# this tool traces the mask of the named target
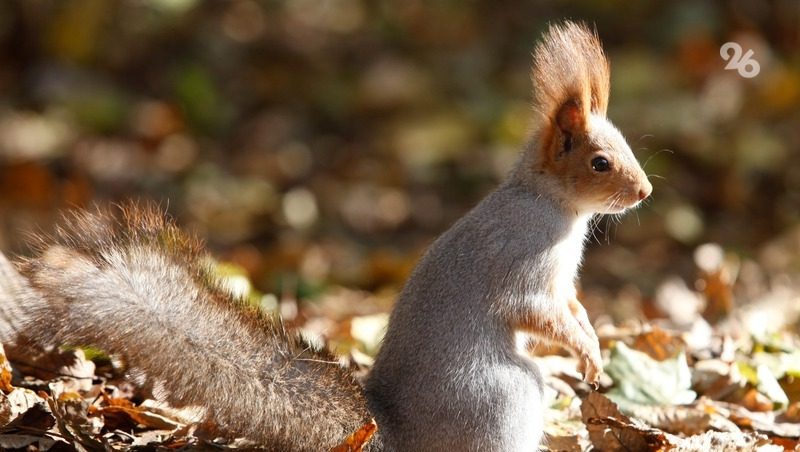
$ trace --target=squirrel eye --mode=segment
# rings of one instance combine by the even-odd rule
[[[610,170],[610,165],[607,159],[603,157],[597,157],[591,160],[591,165],[593,170],[597,172],[604,172]]]

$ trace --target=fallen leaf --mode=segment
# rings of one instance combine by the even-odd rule
[[[631,415],[651,426],[671,433],[687,435],[695,435],[706,431],[712,428],[730,431],[739,431],[736,425],[721,416],[710,413],[698,407],[686,406],[666,406],[643,405],[632,407]]]
[[[662,361],[656,361],[646,354],[629,348],[621,341],[615,343],[611,350],[610,363],[604,368],[614,381],[615,387],[607,394],[610,398],[623,405],[628,403],[650,405],[667,405],[692,403],[696,397],[696,393],[689,389],[691,385],[691,373],[683,351],[673,358]]]
[[[800,402],[793,402],[785,411],[781,417],[783,421],[789,422],[800,423]]]
[[[713,324],[726,317],[730,314],[734,306],[732,285],[738,272],[739,262],[735,255],[726,255],[721,246],[713,243],[708,243],[696,248],[694,256],[696,264],[700,270],[698,284],[701,289],[706,301],[703,317]]]
[[[766,412],[772,411],[774,404],[770,399],[755,389],[751,388],[745,392],[743,396],[738,400],[735,401],[751,411]]]
[[[0,434],[0,450],[10,450],[15,449],[44,451],[52,448],[56,441],[48,437],[18,434]]]
[[[84,431],[86,423],[81,420],[86,420],[85,411],[86,413],[85,405],[88,403],[82,399],[76,400],[69,397],[59,400],[40,391],[40,395],[45,399],[56,422],[56,426],[59,434],[67,441],[81,446],[85,449],[90,450],[108,450],[108,444],[101,441],[91,432]]]
[[[760,393],[765,395],[769,400],[773,402],[774,408],[784,408],[789,405],[789,400],[785,392],[784,392],[775,376],[767,366],[762,364],[757,367],[757,377],[758,379],[757,388]]]
[[[676,355],[685,348],[685,345],[680,337],[674,335],[654,325],[650,330],[637,335],[633,341],[632,348],[645,353],[656,361],[663,361]]]
[[[583,419],[595,448],[604,451],[657,451],[666,450],[686,452],[704,452],[709,451],[742,452],[757,450],[762,452],[783,450],[780,446],[774,448],[766,436],[758,433],[737,431],[721,432],[711,431],[701,433],[684,438],[664,432],[658,429],[649,427],[636,420],[629,419],[608,399],[594,391],[585,399],[582,407]]]
[[[633,425],[630,419],[619,411],[616,405],[606,397],[596,392],[591,392],[583,401],[581,406],[582,420],[587,428],[591,442],[598,450],[611,451],[652,450],[651,443],[661,443],[659,432],[650,432],[645,426]]]
[[[12,392],[7,395],[8,400],[10,403],[12,411],[12,416],[17,416],[26,412],[38,404],[39,405],[43,404],[42,398],[32,391],[24,388],[15,388]]]
[[[88,412],[89,416],[102,416],[107,424],[115,424],[113,425],[123,424],[128,421],[134,424],[156,429],[173,431],[185,425],[167,417],[136,406],[131,401],[124,399],[117,399],[103,396],[105,406],[97,406],[93,405],[89,407]]]
[[[377,430],[378,426],[374,419],[364,425],[352,434],[347,437],[344,442],[330,449],[330,452],[361,452],[363,448],[372,437]]]
[[[16,369],[25,375],[33,376],[45,380],[52,380],[58,378],[69,377],[74,379],[71,384],[75,390],[87,391],[91,387],[96,365],[86,358],[84,351],[80,349],[55,349],[50,351],[39,350],[35,353],[31,352],[24,356],[24,360],[17,361],[15,356],[14,364]]]
[[[0,427],[4,427],[12,420],[13,416],[12,410],[10,402],[5,394],[0,393]]]
[[[12,374],[12,370],[10,365],[6,357],[4,349],[1,343],[0,346],[0,391],[1,391],[7,394],[11,392],[14,388],[11,384]]]
[[[783,452],[783,447],[772,445],[766,436],[750,432],[720,432],[710,431],[700,434],[691,436],[687,438],[673,438],[673,447],[669,450],[677,452],[705,452],[709,451],[724,452],[750,452],[754,451],[763,452]]]
[[[560,452],[582,452],[584,449],[581,443],[579,435],[557,436],[547,435],[546,445],[548,450]]]
[[[706,411],[719,413],[727,417],[738,426],[744,428],[758,431],[773,436],[779,436],[789,438],[800,438],[800,424],[792,422],[778,422],[774,412],[757,412],[751,411],[740,405],[732,403],[702,399],[698,402],[698,406],[702,406]]]
[[[709,359],[695,362],[692,374],[692,388],[697,391],[699,395],[718,400],[723,400],[746,387],[747,381],[738,370],[738,366],[720,359]]]

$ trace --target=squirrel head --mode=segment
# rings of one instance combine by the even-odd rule
[[[522,170],[522,176],[528,178],[580,213],[618,213],[635,206],[650,195],[652,187],[621,133],[606,118],[610,79],[609,65],[597,35],[582,24],[566,22],[551,27],[534,50],[532,74],[535,118],[533,135]]]

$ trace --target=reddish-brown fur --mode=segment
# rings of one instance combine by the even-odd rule
[[[551,26],[545,39],[534,49],[532,70],[534,123],[531,146],[537,149],[536,157],[530,162],[532,173],[545,176],[550,194],[561,199],[577,211],[594,209],[600,205],[606,205],[608,212],[633,204],[650,193],[652,187],[630,152],[627,143],[606,118],[610,84],[610,67],[596,33],[581,24],[567,22]],[[606,157],[611,164],[611,171],[601,175],[591,169],[590,161],[597,156]],[[566,149],[568,141],[572,146]]]

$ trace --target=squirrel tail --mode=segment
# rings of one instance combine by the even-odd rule
[[[371,419],[361,387],[330,353],[317,349],[285,330],[279,320],[268,318],[220,287],[197,240],[183,233],[155,207],[128,204],[112,211],[71,213],[53,237],[40,240],[35,255],[17,264],[32,290],[19,292],[14,304],[22,309],[24,335],[43,345],[90,345],[124,357],[131,369],[146,376],[153,393],[175,406],[196,405],[206,409],[205,418],[222,436],[243,436],[278,451],[328,450]],[[378,447],[378,438],[373,438],[371,451]],[[8,293],[0,282],[0,297]],[[20,311],[9,313],[9,317],[20,316]]]
[[[23,323],[26,317],[23,304],[16,301],[23,296],[28,300],[35,302],[34,295],[26,279],[19,274],[10,261],[0,252],[0,343],[9,344],[19,341],[24,329]]]

